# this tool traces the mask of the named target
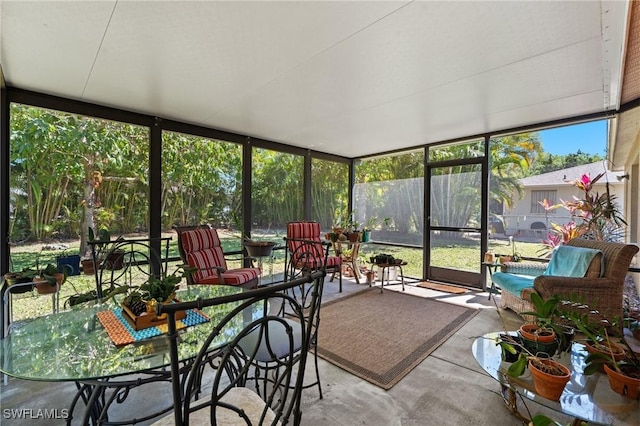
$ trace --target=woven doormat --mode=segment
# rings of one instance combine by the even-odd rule
[[[421,282],[416,286],[434,290],[452,293],[457,294],[462,294],[467,292],[468,290],[464,288],[444,284],[429,282]]]
[[[382,293],[375,287],[327,303],[322,305],[320,326],[318,332],[318,355],[329,362],[384,389],[391,388],[466,323],[477,314],[477,310],[394,291],[386,291]]]

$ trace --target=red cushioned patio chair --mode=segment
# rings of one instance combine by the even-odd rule
[[[178,234],[178,245],[182,262],[197,270],[186,275],[188,284],[203,284],[240,286],[244,288],[252,289],[258,287],[259,276],[261,272],[259,268],[244,268],[228,269],[226,260],[217,231],[207,225],[200,225],[196,226],[174,226]]]
[[[288,255],[294,257],[291,262],[287,263],[293,266],[290,271],[286,271],[290,279],[295,278],[295,273],[294,269],[298,271],[306,269],[309,270],[314,270],[319,268],[326,264],[326,271],[332,271],[330,282],[334,279],[335,275],[339,274],[339,291],[342,292],[342,258],[339,256],[327,256],[326,252],[323,248],[323,242],[321,238],[320,224],[317,222],[291,222],[287,224],[287,235],[286,239],[287,245]],[[317,244],[310,244],[307,242],[317,242]]]

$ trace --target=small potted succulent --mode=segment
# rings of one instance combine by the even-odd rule
[[[150,277],[148,281],[132,291],[123,299],[122,305],[123,309],[134,328],[139,329],[145,328],[156,325],[158,322],[166,319],[164,315],[160,317],[156,317],[156,304],[161,303],[172,303],[175,299],[175,293],[178,289],[180,284],[186,273],[190,272],[194,269],[184,265],[180,265],[172,274],[163,276],[158,278],[154,277]],[[187,313],[181,312],[175,318],[180,319],[185,317]]]

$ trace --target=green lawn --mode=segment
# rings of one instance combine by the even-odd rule
[[[439,245],[432,248],[431,259],[433,265],[478,272],[480,271],[479,242],[472,240],[462,241],[441,241]],[[384,246],[369,243],[361,245],[360,260],[360,265],[367,265],[371,256],[383,253],[390,254],[407,262],[407,266],[403,267],[405,276],[418,278],[422,276],[422,249]],[[51,296],[39,295],[35,290],[28,293],[13,296],[13,314],[15,320],[40,316],[51,312],[52,305]],[[51,262],[55,264],[55,259],[62,251],[40,251],[42,244],[34,244],[12,249],[11,259],[15,270],[20,270],[25,267],[33,267],[37,256],[41,265]],[[61,310],[69,296],[95,289],[95,280],[93,275],[70,276],[60,290],[60,304]],[[541,244],[516,242],[516,251],[526,257],[540,257]],[[490,240],[489,247],[497,254],[511,254],[511,247],[508,240]],[[273,269],[274,274],[282,273],[284,265],[284,251],[274,252],[275,258]],[[226,251],[239,250],[239,242],[237,238],[223,242]],[[170,244],[170,256],[178,257],[177,242],[174,237]],[[77,253],[79,242],[70,242],[67,252],[72,253]],[[174,262],[169,269],[169,273],[176,266],[179,262]],[[238,262],[228,265],[232,267],[240,266]],[[268,265],[263,264],[266,274]]]

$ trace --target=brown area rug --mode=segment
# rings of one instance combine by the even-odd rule
[[[457,294],[462,294],[467,292],[468,290],[460,287],[443,284],[431,282],[425,282],[421,282],[417,284],[417,286],[434,290],[452,293]]]
[[[380,292],[378,288],[371,288],[322,305],[320,327],[318,331],[318,355],[337,366],[384,389],[390,389],[433,351],[443,343],[478,312],[477,310],[393,291]]]

